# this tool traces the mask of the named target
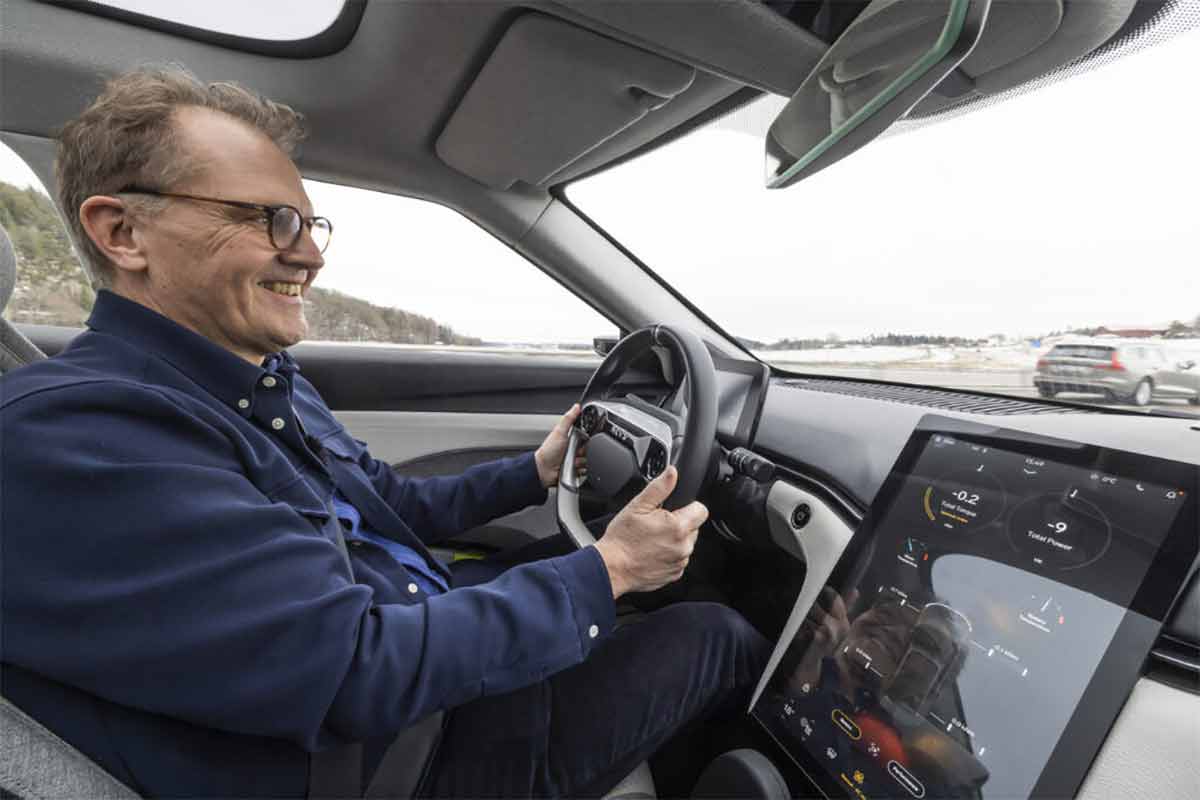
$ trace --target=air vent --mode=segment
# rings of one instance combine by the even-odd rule
[[[840,381],[824,379],[785,379],[781,384],[792,388],[873,399],[919,406],[970,413],[996,415],[1090,413],[1083,409],[997,397],[988,397],[946,390],[851,381]]]

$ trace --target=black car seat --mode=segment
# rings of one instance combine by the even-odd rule
[[[137,795],[58,737],[0,696],[0,800],[48,800],[60,798],[113,798],[118,800],[135,799]],[[4,319],[0,316],[0,374],[46,357],[40,350]],[[0,225],[0,313],[4,310],[15,288],[16,272],[16,253],[7,232]]]
[[[0,696],[0,798],[20,800],[61,800],[65,798],[95,798],[99,800],[137,800],[138,795],[111,776],[57,736],[39,724]]]
[[[0,316],[0,375],[20,366],[46,357],[39,349]],[[0,225],[0,314],[4,310],[15,288],[16,276],[16,253],[7,232]]]

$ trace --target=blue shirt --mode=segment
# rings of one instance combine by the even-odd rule
[[[430,596],[415,585],[414,574],[381,546],[339,547],[332,500],[340,491],[375,534],[410,548],[433,574],[450,579],[425,546],[545,498],[531,454],[473,467],[457,477],[401,478],[346,432],[285,352],[257,367],[137,303],[102,290],[85,331],[62,354],[0,377],[0,596],[4,695],[144,795],[299,796],[306,792],[310,751],[388,736],[433,712],[528,685],[585,659],[613,626],[614,605],[606,570],[595,548],[516,567],[489,583]]]
[[[358,511],[339,491],[335,491],[332,502],[336,516],[345,529],[345,538],[354,541],[367,541],[383,548],[399,563],[405,567],[418,587],[428,595],[440,594],[449,590],[449,586],[441,574],[429,568],[425,561],[415,550],[398,542],[379,535],[364,524]]]

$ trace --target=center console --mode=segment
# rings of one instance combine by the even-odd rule
[[[808,578],[755,695],[751,715],[803,773],[829,797],[1002,798],[1074,795],[1135,682],[1165,619],[1197,560],[1197,466],[1085,444],[930,415],[920,421],[850,542],[799,541],[808,556]]]

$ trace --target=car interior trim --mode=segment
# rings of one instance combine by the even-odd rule
[[[749,708],[754,706],[783,656],[788,642],[792,640],[819,593],[824,587],[854,532],[836,512],[817,496],[784,481],[775,481],[768,495],[767,514],[770,535],[773,541],[792,556],[805,563],[806,571],[800,592],[752,697]],[[802,530],[793,524],[793,512],[800,504],[808,504],[811,515]]]
[[[690,301],[575,205],[570,200],[559,187],[553,191],[556,201],[569,216],[582,223],[598,235],[654,283],[669,295],[676,302],[692,314],[706,326],[715,337],[704,336],[710,344],[714,344],[713,337],[721,346],[722,353],[731,357],[743,356],[757,360],[738,340]],[[634,325],[648,324],[654,317]]]
[[[601,143],[641,120],[652,110],[664,107],[693,84],[696,69],[544,15],[524,14],[512,22],[468,88],[434,145],[439,158],[459,171],[493,188],[507,189],[518,181],[540,186]],[[477,138],[479,129],[491,132],[486,146]]]
[[[1128,800],[1146,800],[1169,797],[1179,798],[1200,796],[1200,772],[1197,745],[1200,740],[1200,696],[1184,694],[1160,683],[1142,678],[1138,681],[1094,761],[1079,791],[1078,800],[1105,800],[1119,797]]]
[[[87,0],[39,0],[46,3],[74,11],[104,17],[148,29],[213,45],[222,48],[278,58],[307,59],[324,57],[339,52],[347,46],[357,33],[366,5],[366,0],[346,0],[339,14],[326,29],[310,37],[292,40],[271,40],[214,31]]]

